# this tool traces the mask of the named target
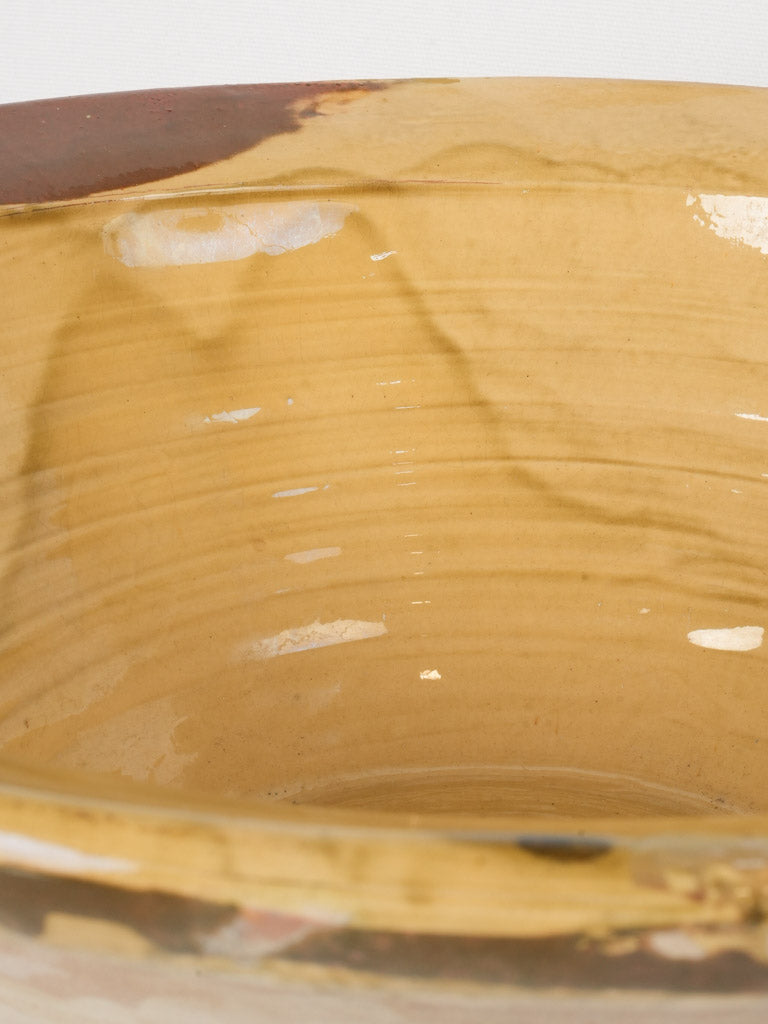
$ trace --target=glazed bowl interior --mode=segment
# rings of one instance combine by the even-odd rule
[[[372,810],[573,817],[735,814],[768,811],[765,660],[762,641],[768,487],[764,261],[760,251],[729,239],[712,197],[676,188],[613,183],[484,183],[477,181],[161,195],[26,209],[3,222],[2,434],[0,740],[6,762],[148,782],[181,793]]]

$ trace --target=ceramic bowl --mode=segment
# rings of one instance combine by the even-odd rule
[[[768,1010],[768,704],[765,655],[768,481],[768,95],[759,89],[601,81],[437,80],[230,87],[73,98],[0,107],[0,393],[2,484],[0,507],[0,996],[8,1024],[258,1024],[697,1021],[763,1021]]]

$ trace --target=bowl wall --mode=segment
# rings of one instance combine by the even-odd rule
[[[761,633],[768,484],[764,439],[764,255],[720,232],[710,199],[682,189],[634,185],[433,183],[298,191],[128,199],[17,215],[4,229],[6,296],[6,481],[2,741],[7,756],[27,762],[100,772],[215,794],[390,808],[597,815],[765,810],[766,708]]]

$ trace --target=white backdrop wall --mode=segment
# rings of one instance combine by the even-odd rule
[[[479,0],[211,0],[3,0],[0,4],[0,102],[107,91],[204,84],[368,78],[515,75],[630,78],[701,81],[768,86],[768,0]]]

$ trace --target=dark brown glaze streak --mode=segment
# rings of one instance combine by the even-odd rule
[[[291,929],[300,919],[156,891],[134,891],[107,884],[5,868],[0,871],[0,926],[31,936],[43,935],[48,914],[61,913],[115,923],[129,928],[167,954],[204,954],[210,951],[210,939],[227,926],[243,922],[244,932],[277,944],[265,956],[244,952],[242,961],[302,964],[374,974],[382,977],[522,986],[534,989],[566,988],[585,991],[602,989],[716,993],[768,993],[768,967],[741,950],[720,951],[696,960],[673,959],[652,951],[643,932],[626,933],[627,938],[636,940],[634,950],[619,954],[606,952],[599,943],[578,935],[531,938],[505,938],[369,931],[346,927],[325,928],[297,941],[289,939]]]
[[[557,861],[566,862],[592,860],[603,856],[611,852],[613,846],[611,842],[605,839],[594,837],[547,835],[531,835],[517,837],[517,845],[526,851],[535,855]]]
[[[43,934],[47,914],[58,912],[115,923],[131,928],[159,948],[175,953],[199,953],[206,937],[238,916],[235,907],[158,891],[135,891],[97,882],[31,873],[19,870],[0,869],[0,925],[31,936]]]
[[[81,198],[97,192],[134,186],[191,171],[252,147],[270,137],[299,129],[303,119],[316,115],[318,98],[336,92],[367,92],[387,87],[387,82],[332,83],[328,82],[184,88],[81,96],[20,103],[0,106],[0,204],[33,203]]]
[[[278,953],[281,961],[309,963],[410,979],[455,981],[522,986],[537,989],[560,987],[579,990],[606,989],[714,993],[768,992],[768,968],[741,951],[725,951],[697,960],[673,960],[643,948],[619,955],[606,953],[596,944],[576,935],[535,938],[502,938],[447,936],[385,932],[364,932],[351,929],[337,929],[313,935]]]

